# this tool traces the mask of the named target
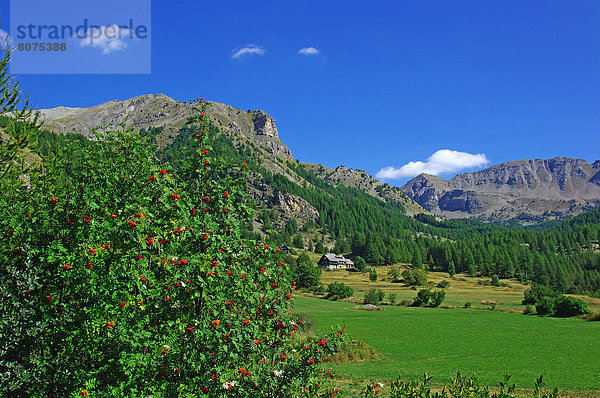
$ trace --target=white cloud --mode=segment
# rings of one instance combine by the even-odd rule
[[[102,49],[102,54],[108,54],[122,50],[126,48],[128,44],[123,40],[133,38],[132,32],[128,29],[119,27],[120,26],[114,24],[107,26],[92,27],[87,30],[84,35],[78,35],[80,46],[84,47],[88,46]]]
[[[456,172],[466,168],[481,167],[490,163],[485,154],[473,154],[445,149],[437,151],[428,158],[426,162],[420,161],[416,161],[410,162],[399,168],[390,167],[386,167],[380,170],[375,176],[380,179],[398,179],[406,177],[413,177],[423,173],[435,175]]]
[[[305,55],[315,55],[319,54],[319,50],[314,47],[304,47],[298,51],[298,54]]]
[[[9,32],[3,31],[5,30],[0,29],[0,47],[8,48],[7,45],[9,43],[10,37],[8,33]]]
[[[234,59],[238,59],[244,56],[257,55],[263,55],[267,52],[266,51],[265,49],[259,46],[252,44],[247,44],[245,46],[232,51],[233,52],[232,57]]]

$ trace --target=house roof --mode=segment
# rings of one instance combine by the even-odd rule
[[[339,262],[349,264],[353,264],[353,262],[343,256],[334,254],[335,253],[325,253],[321,259],[325,258],[327,261],[332,262]]]

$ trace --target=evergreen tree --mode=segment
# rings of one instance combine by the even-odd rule
[[[370,281],[376,281],[378,277],[378,276],[377,272],[375,268],[371,268],[369,275],[369,276]]]
[[[320,241],[318,241],[315,246],[315,248],[314,250],[316,253],[323,254],[325,253],[325,248],[322,242]]]
[[[454,261],[450,261],[448,268],[448,272],[450,276],[452,276],[456,274],[456,271]]]
[[[412,265],[416,268],[422,268],[423,264],[420,250],[415,250],[412,257],[411,261]]]
[[[360,272],[364,272],[365,271],[367,267],[367,263],[366,262],[362,257],[358,256],[354,258],[354,265],[356,269]]]
[[[319,278],[321,273],[321,269],[319,267],[315,267],[309,257],[306,253],[302,253],[296,260],[296,268],[295,272],[297,281],[297,286],[300,288],[313,288],[319,286],[320,284]]]
[[[300,234],[296,234],[293,239],[293,243],[292,241],[293,246],[299,249],[304,249],[304,245],[302,237]]]

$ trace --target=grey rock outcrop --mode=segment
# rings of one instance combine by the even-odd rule
[[[122,101],[113,100],[88,108],[74,108],[62,107],[40,110],[44,121],[44,128],[55,132],[68,133],[75,131],[90,137],[95,128],[110,130],[120,128],[121,123],[138,130],[151,127],[164,127],[164,139],[168,141],[173,139],[179,129],[187,123],[188,119],[196,113],[193,104],[177,101],[163,94],[147,94]],[[281,141],[273,118],[263,111],[254,111],[246,112],[231,106],[216,102],[210,102],[208,114],[217,126],[243,136],[260,145],[275,155],[291,158],[291,153],[288,147]]]
[[[507,219],[525,213],[535,216],[540,216],[548,211],[572,215],[592,208],[600,204],[600,162],[590,163],[584,160],[562,157],[549,159],[534,159],[513,161],[499,164],[486,169],[470,173],[464,173],[447,180],[432,175],[422,174],[414,178],[400,188],[426,209],[436,214],[453,217],[462,217],[472,215],[486,220]]]
[[[308,220],[317,221],[319,217],[319,213],[317,209],[304,199],[293,194],[278,192],[274,199],[275,205],[282,210],[287,220],[284,220],[284,223],[292,219],[300,220],[302,225],[303,222]]]

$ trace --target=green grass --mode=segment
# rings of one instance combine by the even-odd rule
[[[546,386],[572,390],[600,390],[600,322],[588,322],[578,319],[562,319],[523,315],[505,312],[467,309],[442,309],[395,307],[386,306],[383,311],[358,311],[355,304],[300,297],[295,298],[295,312],[306,314],[316,322],[315,331],[319,333],[326,332],[334,325],[345,325],[352,338],[363,340],[382,355],[375,361],[334,364],[339,376],[363,379],[390,380],[399,376],[404,379],[421,378],[425,371],[434,377],[434,381],[445,382],[459,371],[468,374],[475,373],[482,384],[497,385],[504,374],[512,374],[511,380],[521,387],[531,387],[535,379],[543,373]]]

